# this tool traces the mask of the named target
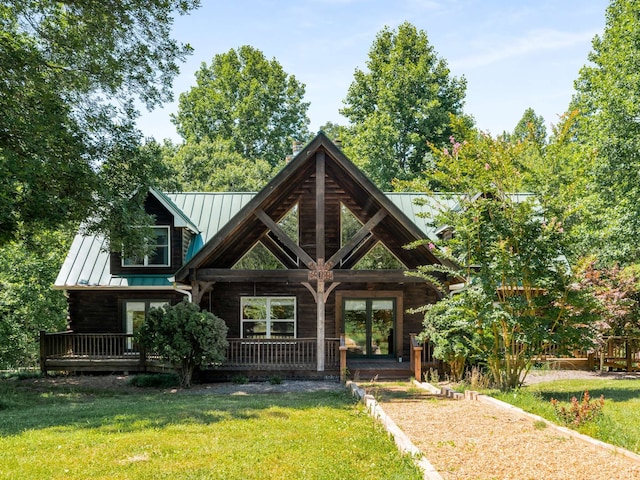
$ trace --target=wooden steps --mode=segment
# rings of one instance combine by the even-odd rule
[[[369,358],[355,359],[347,358],[348,377],[355,381],[386,380],[407,380],[413,375],[408,362],[403,363],[394,358]]]

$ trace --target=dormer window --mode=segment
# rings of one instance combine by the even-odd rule
[[[170,235],[168,226],[157,226],[152,228],[153,236],[149,241],[153,244],[152,252],[142,258],[138,257],[133,257],[123,258],[122,265],[126,267],[138,267],[143,266],[162,267],[166,267],[170,265]]]

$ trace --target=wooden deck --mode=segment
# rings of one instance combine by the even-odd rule
[[[417,345],[415,335],[410,334],[410,357],[399,359],[391,357],[347,357],[344,339],[330,338],[325,340],[324,368],[318,371],[316,338],[252,339],[229,339],[225,361],[218,365],[212,365],[205,369],[204,378],[230,380],[235,375],[242,375],[251,378],[266,378],[277,375],[287,378],[316,378],[339,377],[342,381],[348,378],[366,381],[373,379],[406,379],[412,377],[422,381],[431,368],[443,374],[443,363],[433,358],[431,345]],[[154,352],[147,352],[137,346],[132,334],[80,334],[69,332],[49,333],[41,332],[40,343],[40,364],[43,374],[52,371],[83,372],[162,372],[171,370],[171,366]],[[552,368],[562,369],[640,371],[640,338],[622,337],[607,337],[599,351],[590,353],[578,352],[563,357],[551,350],[534,361],[547,364]]]
[[[81,334],[69,332],[49,333],[41,332],[40,341],[40,365],[43,373],[51,371],[86,372],[154,372],[171,370],[171,366],[156,353],[139,348],[132,334]],[[229,342],[224,362],[218,365],[211,365],[205,370],[222,373],[227,377],[235,372],[253,376],[280,374],[299,377],[314,376],[339,375],[341,358],[339,346],[341,339],[325,339],[325,369],[321,372],[317,372],[317,359],[316,338],[256,339],[231,339]]]

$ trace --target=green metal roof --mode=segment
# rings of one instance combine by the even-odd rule
[[[79,233],[75,238],[65,261],[54,284],[55,288],[63,289],[100,288],[171,288],[172,280],[170,275],[112,275],[109,270],[109,254],[106,250],[107,242],[103,237],[95,235],[83,235]],[[228,192],[209,193],[201,192],[183,192],[181,193],[163,193],[159,195],[173,215],[179,217],[177,225],[186,227],[196,233],[187,253],[187,261],[243,208],[256,194],[251,192],[236,193]],[[441,195],[433,195],[429,197],[419,193],[386,193],[387,198],[395,205],[430,239],[436,240],[435,229],[430,223],[439,210],[451,208],[455,205],[456,201]],[[418,198],[423,201],[425,205],[417,205]]]

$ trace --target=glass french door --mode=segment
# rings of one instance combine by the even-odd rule
[[[393,355],[394,345],[393,333],[396,313],[394,299],[362,298],[345,298],[343,308],[343,324],[348,355],[357,356],[378,356]]]

